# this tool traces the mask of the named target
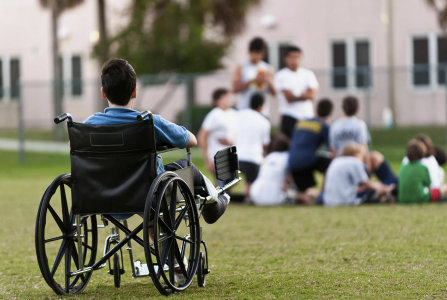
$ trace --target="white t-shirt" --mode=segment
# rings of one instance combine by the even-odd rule
[[[213,162],[214,160],[214,156],[219,150],[229,147],[226,145],[224,145],[219,142],[219,139],[227,139],[231,141],[234,140],[235,109],[230,108],[224,111],[220,108],[216,107],[208,113],[204,120],[202,124],[203,129],[210,132],[207,142],[208,143],[207,154],[209,160]]]
[[[434,188],[438,188],[444,183],[445,171],[441,168],[437,162],[436,158],[432,155],[432,156],[424,158],[421,159],[421,164],[427,167],[429,174],[431,182],[431,187]],[[405,165],[409,163],[409,159],[405,156],[402,161],[402,165]]]
[[[283,185],[286,179],[287,167],[289,155],[288,150],[283,152],[273,152],[267,155],[260,169],[258,176],[251,186],[250,191],[250,196],[255,205],[278,205],[284,203],[287,195],[285,191],[283,191]]]
[[[241,64],[241,82],[247,82],[255,79],[260,71],[267,72],[273,72],[273,67],[264,61],[260,61],[258,64],[254,64],[249,61],[247,61]],[[258,84],[252,83],[246,90],[241,93],[236,105],[236,108],[239,110],[243,109],[250,108],[250,102],[251,98],[254,93],[260,93],[266,95],[268,91],[268,87],[266,83],[261,86],[256,85]],[[263,114],[268,115],[268,103],[266,103],[263,110]]]
[[[260,113],[250,108],[248,109],[244,109],[236,112],[235,135],[235,143],[237,150],[239,161],[252,162],[250,163],[261,164],[263,159],[263,146],[269,144],[270,140],[270,133],[271,125],[268,119]]]
[[[298,97],[308,89],[317,89],[319,85],[315,75],[311,70],[300,67],[295,71],[293,71],[288,68],[284,68],[280,70],[275,74],[274,81],[275,88],[278,94],[278,97],[280,101],[280,111],[282,115],[287,115],[299,120],[304,119],[309,119],[314,117],[314,109],[312,100],[296,101],[292,103],[287,102],[282,90],[286,89],[291,91],[294,96]]]

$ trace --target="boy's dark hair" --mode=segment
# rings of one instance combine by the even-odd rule
[[[429,157],[435,154],[434,150],[434,146],[432,141],[430,137],[428,135],[424,134],[419,134],[414,137],[414,139],[421,141],[425,146],[426,148],[426,153],[425,157]]]
[[[214,90],[212,94],[212,99],[214,104],[225,95],[229,93],[229,90],[225,88],[218,88]]]
[[[342,107],[344,112],[347,116],[352,116],[356,114],[358,110],[359,106],[359,102],[357,98],[353,96],[348,96],[343,99]]]
[[[327,98],[324,98],[320,100],[317,105],[317,115],[324,118],[328,116],[332,113],[333,108],[333,104],[331,100]]]
[[[110,60],[104,64],[101,73],[101,82],[103,90],[109,101],[114,104],[124,106],[128,104],[135,88],[137,79],[136,74],[133,68],[126,60],[122,59],[115,59]]]
[[[440,166],[444,165],[447,161],[447,156],[446,152],[443,148],[439,147],[434,147],[434,151],[435,153],[434,155],[437,161]]]
[[[410,162],[420,160],[425,156],[426,148],[424,144],[424,143],[417,139],[412,139],[408,144],[406,150],[406,154]]]
[[[251,109],[255,110],[257,109],[264,104],[264,97],[263,95],[259,93],[254,93],[256,94],[253,94],[250,101],[250,105]]]
[[[281,133],[276,133],[278,134],[274,134],[271,138],[271,142],[267,150],[267,154],[274,152],[282,152],[287,151],[289,150],[289,146],[290,140],[287,136]]]
[[[260,37],[256,37],[252,39],[249,44],[249,52],[255,52],[266,51],[266,45],[265,41],[261,38]]]
[[[300,48],[296,46],[291,45],[287,47],[285,52],[284,57],[286,57],[292,52],[297,52],[302,53],[302,52],[301,48]]]

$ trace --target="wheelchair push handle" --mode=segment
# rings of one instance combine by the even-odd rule
[[[137,116],[137,120],[140,121],[144,120],[146,117],[151,115],[153,114],[149,111],[147,110],[142,112]]]
[[[58,116],[54,118],[54,122],[57,124],[58,124],[64,121],[68,118],[70,119],[69,121],[73,122],[73,119],[71,115],[72,114],[66,113],[63,114]]]

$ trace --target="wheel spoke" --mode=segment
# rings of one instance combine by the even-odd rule
[[[69,293],[70,285],[70,280],[71,262],[71,245],[72,241],[70,239],[68,242],[68,247],[66,247],[65,256],[65,290],[67,294]]]
[[[88,249],[91,250],[93,250],[93,248],[89,245],[83,242],[82,241],[82,245]]]
[[[74,243],[72,243],[72,247],[71,251],[72,257],[74,261],[75,265],[78,271],[83,269],[83,265],[81,268],[79,265],[79,260],[77,251],[76,247]],[[79,275],[83,283],[85,283],[85,278],[83,274],[81,274]],[[77,280],[76,279],[73,283],[73,285],[75,284]]]
[[[175,266],[174,261],[175,263],[174,256],[174,245],[175,241],[176,240],[172,239],[173,243],[172,241],[169,254],[168,264],[169,268],[169,279],[171,283],[175,284],[174,267]],[[179,264],[183,264],[182,260],[181,262],[177,261]]]
[[[47,243],[62,239],[67,238],[69,238],[69,236],[60,236],[58,237],[57,237],[45,240],[45,243]]]
[[[164,242],[162,250],[162,254],[161,258],[159,262],[159,266],[157,274],[157,278],[159,279],[162,271],[164,271],[164,266],[166,262],[168,255],[170,251],[172,242],[174,239],[171,238]]]
[[[161,243],[166,240],[172,237],[172,235],[165,234],[167,235],[163,237],[159,239],[158,238],[158,243]]]
[[[67,228],[72,228],[73,224],[73,223],[70,217],[68,207],[65,191],[64,185],[62,182],[60,185],[60,190],[62,209],[63,221]],[[74,218],[74,215],[71,216]]]
[[[172,233],[172,228],[173,228],[171,220],[170,215],[167,204],[167,200],[164,194],[162,198],[162,203],[160,203],[161,207],[163,211],[163,218],[166,223],[167,226]]]
[[[169,208],[170,212],[171,229],[175,223],[175,219],[177,200],[177,193],[178,185],[176,181],[173,182],[171,197],[170,206]]]
[[[61,244],[61,246],[59,250],[52,268],[51,273],[52,277],[54,277],[54,275],[62,259],[62,258],[66,251],[66,249],[69,243],[69,240],[66,240],[64,239]]]
[[[48,204],[48,209],[53,217],[55,221],[59,227],[62,233],[69,233],[68,229],[52,207],[50,206],[52,205]]]
[[[190,204],[188,204],[180,213],[176,220],[175,221],[175,225],[174,230],[177,230],[181,223],[184,217],[190,206]]]
[[[181,240],[190,244],[196,244],[190,240],[184,238],[180,236],[177,236],[176,234],[175,238]]]
[[[163,230],[167,232],[172,232],[172,231],[164,221],[162,218],[163,217],[158,216],[158,221]],[[153,210],[155,216],[155,210],[154,208],[150,208]],[[151,226],[152,226],[153,229],[153,224],[148,227],[151,228]]]
[[[174,241],[174,251],[177,262],[179,262],[179,266],[182,273],[185,278],[187,277],[187,272],[185,267],[183,263],[183,259],[181,255],[180,250],[176,241]]]

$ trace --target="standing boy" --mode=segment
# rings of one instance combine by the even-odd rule
[[[318,171],[324,175],[332,159],[327,155],[318,154],[317,151],[322,145],[328,145],[329,126],[327,122],[333,110],[333,103],[328,99],[323,99],[318,102],[317,109],[317,117],[311,119],[298,122],[295,126],[290,144],[288,167],[293,177],[298,190],[298,199],[305,203],[310,203],[309,191],[316,185],[314,175],[314,171]]]
[[[261,114],[264,103],[264,96],[261,94],[254,94],[251,99],[250,106],[251,108],[239,110],[236,114],[236,119],[235,144],[237,148],[240,169],[242,173],[244,173],[246,181],[246,191],[245,195],[248,200],[250,196],[249,193],[250,187],[257,177],[264,155],[265,148],[267,147],[270,142],[270,134],[271,126],[269,120]]]
[[[256,37],[249,42],[249,60],[237,66],[233,78],[233,93],[241,93],[239,100],[237,102],[236,107],[238,110],[248,108],[250,108],[250,99],[254,93],[260,93],[265,95],[269,92],[273,95],[275,95],[275,90],[273,84],[273,67],[263,60],[266,54],[266,43],[262,38]],[[268,115],[267,110],[266,113]]]
[[[206,116],[203,122],[200,130],[198,134],[198,141],[203,153],[208,171],[214,174],[214,156],[216,152],[229,146],[233,145],[234,135],[235,111],[232,107],[233,105],[233,100],[230,91],[224,88],[218,88],[213,92],[212,97],[215,108],[210,111]]]
[[[290,138],[297,121],[313,118],[314,114],[313,100],[315,100],[317,90],[319,85],[315,75],[313,72],[300,66],[302,54],[301,49],[295,46],[290,46],[286,51],[284,59],[286,67],[278,71],[275,75],[274,81],[276,90],[280,101],[280,111],[282,116],[281,123],[281,131]]]

